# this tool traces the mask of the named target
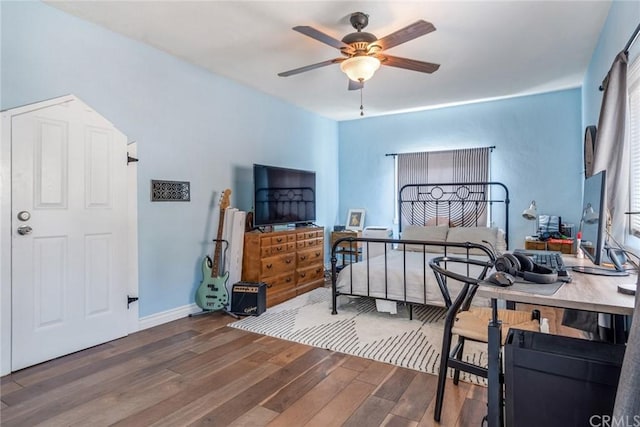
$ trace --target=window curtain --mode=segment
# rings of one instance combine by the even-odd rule
[[[398,167],[397,171],[398,189],[408,184],[456,183],[469,182],[487,182],[489,178],[489,156],[492,148],[487,147],[466,149],[398,154]],[[447,213],[455,224],[456,219],[462,217],[461,213]],[[487,222],[487,218],[486,210],[478,221],[479,225]],[[402,214],[403,226],[411,222]],[[484,188],[472,189],[478,193],[485,192]],[[418,195],[405,194],[417,200]],[[431,214],[427,212],[423,217],[430,218]],[[471,203],[468,208],[473,209]]]
[[[624,241],[627,217],[624,213],[629,207],[629,163],[627,138],[628,132],[628,121],[626,120],[628,99],[627,94],[627,75],[628,55],[625,51],[617,55],[603,83],[604,89],[603,99],[599,117],[594,156],[594,173],[606,169],[606,188],[607,196],[606,201],[611,225],[610,232],[614,239],[620,242]]]
[[[628,206],[629,189],[628,174],[628,157],[624,158],[626,148],[627,122],[626,118],[627,106],[627,54],[623,51],[617,55],[603,83],[604,92],[599,116],[594,153],[593,174],[606,170],[606,189],[607,197],[605,202],[609,213],[609,219],[602,219],[611,223],[610,233],[617,241],[622,242],[624,238],[626,219],[625,211]],[[594,336],[606,334],[605,330],[600,330],[599,324],[607,328],[610,322],[608,316],[591,312],[565,309],[562,324],[586,331]]]

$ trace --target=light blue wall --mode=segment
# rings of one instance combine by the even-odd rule
[[[246,210],[251,208],[252,166],[253,162],[317,171],[318,224],[332,225],[337,209],[337,123],[320,117],[186,63],[169,55],[66,14],[39,2],[8,2],[2,1],[1,108],[6,109],[68,94],[75,94],[107,118],[138,144],[139,271],[140,315],[145,316],[192,303],[195,291],[201,279],[200,264],[202,257],[210,252],[217,225],[214,221],[220,192],[226,188],[232,188],[232,205]],[[150,179],[186,180],[191,182],[191,203],[150,203],[149,198]]]
[[[524,237],[532,233],[533,225],[521,217],[522,212],[534,198],[540,212],[561,215],[564,222],[575,222],[580,210],[582,170],[581,157],[581,142],[580,89],[574,89],[538,95],[404,114],[341,122],[339,128],[340,208],[337,223],[344,223],[349,207],[366,208],[366,225],[391,225],[394,217],[393,158],[384,154],[461,148],[495,146],[491,159],[491,179],[506,184],[510,191],[511,202],[510,217],[510,247],[522,247]]]

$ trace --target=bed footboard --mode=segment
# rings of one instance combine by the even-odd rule
[[[460,271],[463,275],[484,278],[496,258],[491,248],[482,244],[469,242],[449,242],[422,240],[368,238],[364,237],[346,237],[335,241],[331,249],[332,299],[332,314],[337,314],[339,296],[365,297],[407,304],[411,314],[413,305],[436,305],[448,307],[452,304],[452,294],[456,292],[456,285],[438,282],[429,265],[430,260],[435,257],[453,255],[460,257],[484,259],[490,261],[483,267],[466,264],[466,270]],[[351,245],[355,250],[357,243],[365,247],[363,259],[348,265],[338,271],[336,249],[341,245]]]

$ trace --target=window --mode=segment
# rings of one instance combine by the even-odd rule
[[[487,147],[465,149],[397,154],[396,179],[397,191],[407,184],[481,182],[489,182],[489,159],[492,148]],[[437,212],[431,212],[423,205],[420,215],[425,218],[431,218]],[[403,226],[411,222],[403,212],[403,217],[399,218]],[[453,212],[447,212],[444,216],[452,219]],[[485,189],[473,189],[479,194]],[[411,199],[418,200],[418,195],[414,194]],[[480,219],[486,220],[487,211]],[[473,205],[469,203],[469,209],[473,209]],[[442,212],[446,211],[446,207],[442,207]],[[456,213],[455,221],[459,219]],[[459,217],[464,218],[465,214]],[[444,202],[442,206],[447,206]]]
[[[633,212],[640,212],[640,55],[633,63],[628,71],[628,91],[629,113],[630,171],[630,210]],[[640,215],[630,215],[630,233],[636,237],[640,238]]]

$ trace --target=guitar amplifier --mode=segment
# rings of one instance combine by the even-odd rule
[[[263,313],[266,309],[266,291],[267,287],[266,283],[246,282],[241,281],[232,286],[232,297],[231,312],[240,315],[250,315],[257,316]]]

